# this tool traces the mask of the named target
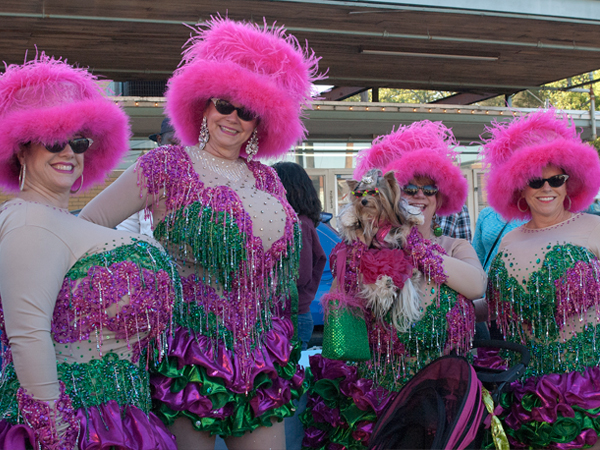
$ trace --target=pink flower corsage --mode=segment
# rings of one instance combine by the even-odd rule
[[[392,278],[394,284],[398,289],[402,289],[406,280],[412,276],[413,266],[410,260],[402,250],[396,249],[382,249],[370,249],[364,252],[361,259],[360,271],[363,277],[364,284],[374,284],[380,275],[386,275]]]

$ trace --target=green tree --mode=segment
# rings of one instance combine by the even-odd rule
[[[571,110],[589,110],[590,93],[568,91],[569,87],[576,86],[593,80],[597,80],[594,84],[600,94],[600,69],[591,74],[587,73],[557,81],[535,89],[518,92],[512,96],[512,106],[519,108],[537,108],[548,104],[560,109]],[[404,89],[379,88],[379,102],[400,103],[429,103],[450,96],[454,92]],[[505,96],[498,96],[475,103],[482,106],[506,106]],[[347,101],[360,101],[360,94],[345,99]],[[600,101],[596,101],[595,109],[600,111]],[[367,98],[371,101],[371,93],[369,89]],[[581,87],[589,88],[589,84]]]
[[[380,88],[379,91],[379,101],[386,103],[409,103],[416,104],[429,103],[435,101],[453,94],[452,92],[442,91],[417,90],[409,89],[402,89]],[[360,94],[357,94],[344,100],[347,101],[360,102]],[[372,93],[370,89],[368,92],[368,101],[372,101]]]
[[[588,73],[550,83],[534,90],[527,90],[516,93],[512,98],[512,104],[514,107],[529,108],[537,108],[547,104],[555,107],[559,109],[572,110],[589,110],[590,97],[588,92],[575,92],[567,90],[572,86],[577,86],[593,80],[598,80],[592,85],[600,90],[600,69],[591,74]],[[476,103],[483,106],[505,106],[505,102],[504,95]],[[600,110],[600,104],[596,101],[595,110]],[[579,87],[589,89],[589,84]]]

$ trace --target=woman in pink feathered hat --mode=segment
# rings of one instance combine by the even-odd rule
[[[159,244],[151,238],[105,228],[82,220],[69,213],[68,204],[71,195],[104,181],[107,174],[128,150],[130,130],[125,113],[106,96],[92,74],[42,54],[22,65],[9,65],[0,77],[0,185],[17,196],[0,207],[0,349],[3,366],[0,375],[0,450],[117,448],[133,450],[159,449],[176,450],[175,439],[158,417],[150,412],[150,381],[147,368],[149,359],[163,354],[174,301],[180,285],[170,259]]]
[[[395,177],[399,192],[413,214],[422,214],[423,224],[413,227],[403,248],[385,246],[389,239],[378,239],[377,248],[360,238],[348,239],[353,233],[344,233],[344,226],[354,230],[366,221],[355,208],[349,216],[346,211],[354,207],[352,202],[337,220],[342,223],[343,242],[337,245],[330,257],[338,286],[343,285],[342,296],[335,290],[326,297],[362,310],[369,339],[370,358],[359,363],[329,359],[320,355],[311,357],[311,368],[315,381],[303,419],[306,429],[305,448],[357,448],[356,440],[365,446],[372,445],[371,434],[378,417],[405,384],[418,370],[437,358],[453,351],[464,355],[470,350],[475,328],[475,313],[472,300],[483,297],[487,279],[474,249],[466,240],[447,237],[435,232],[434,213],[449,214],[460,211],[467,197],[468,185],[459,168],[454,163],[456,142],[450,130],[440,123],[425,121],[404,126],[388,135],[377,138],[371,148],[358,153],[353,194],[372,198],[374,202],[383,195],[382,188],[364,187],[373,185],[373,169],[381,169],[380,178]],[[408,260],[408,278],[416,268],[422,275],[408,280],[401,286],[394,280],[398,293],[392,302],[386,301],[387,291],[381,288],[381,281],[402,271],[399,261]],[[408,281],[414,282],[417,289],[408,302],[405,294]],[[374,225],[385,231],[385,223],[379,218]],[[381,448],[396,448],[394,443],[380,443]],[[323,354],[338,356],[333,352],[327,352],[324,341]],[[348,223],[347,216],[361,223]]]
[[[153,382],[153,396],[158,413],[171,428],[183,448],[213,448],[216,434],[225,438],[230,449],[285,448],[285,435],[282,419],[294,414],[293,401],[303,394],[304,369],[298,364],[301,349],[294,327],[298,299],[296,289],[300,239],[299,221],[274,170],[255,159],[283,155],[306,134],[300,114],[311,98],[312,82],[317,79],[317,59],[283,29],[217,18],[199,27],[184,54],[182,65],[168,82],[166,112],[182,145],[161,147],[147,154],[83,210],[81,217],[111,227],[144,207],[154,220],[154,234],[176,259],[183,282],[183,303],[175,307],[175,323],[168,358],[158,366]]]
[[[559,116],[555,110],[535,112],[507,123],[498,123],[489,128],[491,135],[484,146],[484,161],[490,167],[486,188],[490,205],[507,220],[519,218],[529,221],[510,232],[502,239],[499,250],[489,270],[488,300],[491,314],[508,340],[514,340],[526,345],[531,353],[531,361],[523,378],[511,386],[512,390],[501,403],[504,407],[503,420],[513,448],[599,448],[600,400],[598,396],[600,375],[600,348],[596,342],[600,318],[600,218],[580,212],[592,202],[600,187],[600,164],[597,152],[592,146],[582,142],[575,128],[565,116]]]

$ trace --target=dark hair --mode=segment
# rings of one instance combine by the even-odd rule
[[[320,214],[322,210],[321,202],[310,178],[306,172],[300,165],[290,162],[280,162],[273,165],[283,185],[287,192],[287,199],[290,204],[298,215],[305,215],[315,223],[315,227],[320,221]]]

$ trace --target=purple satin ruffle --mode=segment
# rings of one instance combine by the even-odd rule
[[[473,359],[473,365],[479,367],[494,369],[508,370],[508,363],[500,354],[500,350],[495,348],[486,348],[482,347],[477,349],[476,353]]]
[[[538,377],[530,377],[523,383],[516,381],[511,384],[511,389],[515,399],[508,414],[504,419],[506,426],[515,429],[520,429],[522,424],[529,422],[543,422],[554,423],[558,416],[570,418],[575,416],[573,406],[588,410],[600,409],[600,367],[591,367],[582,372],[575,371],[564,374],[551,374]],[[562,444],[557,442],[554,447],[564,450],[594,445],[599,438],[595,430],[587,429],[582,431],[574,441]],[[527,394],[534,395],[539,399],[540,405],[532,408],[530,412],[523,407],[522,400]],[[519,443],[512,442],[516,447]]]
[[[373,410],[379,417],[389,402],[398,393],[389,391],[381,386],[374,386],[373,380],[362,378],[358,378],[358,372],[356,366],[349,366],[345,361],[335,360],[324,358],[320,355],[315,355],[310,357],[310,364],[315,380],[324,379],[335,379],[342,376],[343,378],[339,385],[340,393],[345,396],[352,398],[354,402],[361,410],[366,411]],[[328,422],[333,419],[331,417],[326,421]]]
[[[34,440],[35,438],[32,430],[27,426],[23,424],[13,425],[8,422],[3,420],[4,421],[0,421],[0,450],[26,450],[26,446],[27,444],[33,447]]]
[[[177,445],[173,436],[159,419],[152,412],[148,415],[136,407],[130,406],[122,408],[114,401],[110,401],[105,404],[85,410],[81,408],[77,410],[76,416],[81,426],[79,437],[79,450],[107,450],[114,447],[124,450],[177,450]],[[34,436],[30,428],[24,424],[13,425],[5,421],[0,421],[0,450],[26,450],[26,444],[33,446]]]
[[[367,444],[371,436],[375,422],[368,420],[363,420],[350,424],[342,416],[340,409],[340,396],[351,398],[353,403],[361,410],[367,412],[373,411],[379,418],[390,402],[394,400],[398,393],[386,389],[380,386],[376,386],[372,380],[359,377],[357,367],[349,365],[344,361],[328,359],[318,355],[310,356],[310,364],[315,382],[323,379],[334,380],[341,378],[339,382],[339,393],[333,391],[327,400],[319,395],[309,393],[307,407],[315,423],[326,424],[334,430],[344,430],[351,427],[351,438],[355,441]],[[314,426],[310,426],[305,429],[303,447],[320,448],[327,444],[327,450],[342,449],[346,448],[341,444],[329,441],[331,431],[322,430]],[[337,403],[335,408],[328,406],[326,401],[333,401]]]
[[[284,367],[289,364],[292,350],[293,325],[290,319],[272,318],[272,329],[263,336],[263,345],[254,349],[248,358],[237,358],[233,352],[224,348],[223,344],[219,343],[215,353],[212,339],[199,335],[195,337],[185,327],[177,327],[173,337],[169,338],[169,358],[176,358],[179,370],[186,366],[199,366],[204,367],[208,376],[222,379],[224,388],[233,393],[242,394],[255,390],[255,396],[250,402],[254,413],[257,417],[268,410],[280,407],[291,401],[291,389],[300,389],[304,378],[304,370],[300,365],[290,380],[279,377],[276,366]],[[184,389],[177,392],[171,392],[171,387],[175,379],[156,374],[151,377],[154,399],[161,401],[174,411],[189,411],[201,417],[209,417],[222,418],[231,414],[226,407],[213,411],[211,401],[202,390],[200,383],[189,383]],[[264,372],[272,382],[270,386],[254,389],[254,382],[257,376]]]
[[[506,423],[512,428],[519,427],[520,422],[531,421],[542,421],[551,423],[555,422],[558,414],[564,417],[574,417],[573,406],[577,406],[584,409],[591,409],[600,408],[600,367],[591,367],[582,372],[572,372],[564,374],[551,374],[540,377],[531,377],[523,383],[517,381],[511,384],[511,389],[517,401],[512,406],[510,414],[506,417]],[[526,394],[536,394],[541,402],[541,406],[532,408],[532,412],[526,411],[520,403]]]

